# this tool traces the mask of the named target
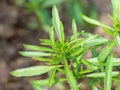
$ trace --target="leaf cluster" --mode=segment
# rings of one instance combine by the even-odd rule
[[[49,39],[40,39],[40,46],[26,44],[22,45],[29,51],[20,51],[19,53],[24,56],[28,57],[32,57],[34,59],[45,63],[45,65],[41,66],[34,66],[26,68],[16,70],[11,72],[11,74],[18,77],[25,76],[31,76],[40,75],[49,72],[49,77],[44,80],[34,80],[30,81],[32,85],[35,90],[42,90],[41,86],[42,87],[45,86],[52,87],[54,84],[64,82],[68,82],[69,86],[70,86],[71,90],[80,90],[81,85],[82,83],[82,79],[87,78],[90,80],[86,83],[90,86],[91,86],[92,90],[111,90],[112,83],[112,79],[113,80],[118,83],[118,85],[115,90],[119,90],[119,82],[118,75],[119,77],[120,73],[116,68],[120,65],[120,58],[115,58],[113,53],[112,50],[116,44],[120,49],[120,44],[119,27],[120,26],[115,24],[120,24],[117,16],[119,11],[120,14],[120,9],[115,9],[120,7],[120,5],[116,5],[120,2],[120,0],[112,0],[112,3],[113,7],[117,7],[113,9],[113,16],[109,16],[113,21],[113,26],[109,26],[104,24],[103,23],[90,18],[84,15],[81,15],[84,20],[92,24],[94,24],[102,27],[104,32],[109,35],[113,37],[113,39],[109,39],[103,38],[98,35],[94,35],[87,33],[83,32],[78,32],[75,20],[73,19],[72,25],[72,29],[73,33],[68,39],[65,38],[64,29],[62,22],[59,17],[58,11],[57,10],[55,6],[53,6],[52,15],[53,17],[52,22],[52,26],[49,32]],[[91,56],[88,60],[85,56],[84,58],[85,54],[89,51],[91,52]],[[103,81],[104,83],[104,87],[98,88],[97,86],[98,84],[102,86]],[[97,49],[102,46],[103,46],[99,52]],[[63,75],[67,76],[65,78],[61,77]],[[57,38],[55,38],[55,33],[57,36]]]

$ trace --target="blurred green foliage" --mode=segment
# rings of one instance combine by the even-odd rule
[[[51,7],[54,5],[60,5],[60,8],[64,8],[65,11],[64,12],[68,15],[70,20],[72,20],[74,18],[76,20],[77,24],[79,24],[80,27],[87,26],[92,27],[94,26],[87,23],[87,25],[82,18],[81,19],[80,14],[82,14],[83,13],[92,18],[95,19],[97,18],[97,14],[93,4],[91,0],[88,1],[90,2],[88,2],[84,0],[14,0],[14,3],[19,6],[22,7],[24,7],[25,11],[27,14],[31,14],[32,13],[36,15],[38,21],[41,25],[39,26],[42,26],[43,30],[46,30],[44,31],[48,32],[51,25],[51,16],[50,11],[51,13]],[[34,25],[37,23],[33,22],[34,23],[30,22],[30,24],[28,21],[27,26],[28,28],[33,29],[33,30],[37,28],[37,25]]]

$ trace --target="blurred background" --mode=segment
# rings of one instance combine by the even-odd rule
[[[10,75],[10,71],[20,68],[22,68],[34,65],[41,65],[42,63],[35,61],[30,58],[27,58],[19,55],[18,52],[20,50],[24,50],[23,46],[23,43],[40,45],[39,44],[39,38],[48,38],[48,33],[49,29],[51,26],[51,15],[52,5],[56,5],[60,14],[60,17],[63,22],[65,28],[65,32],[67,36],[71,35],[72,34],[71,29],[71,22],[73,18],[76,20],[79,32],[81,30],[85,30],[88,32],[100,34],[102,36],[107,37],[102,31],[100,27],[96,27],[85,22],[84,22],[80,16],[81,13],[86,15],[92,18],[97,19],[109,25],[111,25],[111,21],[108,19],[107,15],[111,13],[110,0],[0,0],[0,90],[33,90],[33,89],[29,83],[29,80],[37,79],[41,79],[47,77],[47,75],[40,76],[34,77],[17,78]],[[59,89],[55,87],[51,88],[53,89],[48,89],[46,88],[42,90],[63,90],[63,89]],[[83,89],[81,90],[90,90],[83,85],[82,87]],[[68,89],[66,88],[64,89],[66,90]]]

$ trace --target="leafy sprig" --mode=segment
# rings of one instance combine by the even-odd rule
[[[108,26],[100,22],[87,17],[88,16],[82,15],[83,19],[90,23],[103,27],[103,31],[107,34],[113,37],[114,39],[112,40],[100,37],[99,35],[93,35],[88,33],[82,32],[78,32],[75,20],[73,20],[72,25],[73,35],[67,39],[65,38],[64,29],[62,22],[59,17],[58,11],[57,10],[55,6],[53,6],[53,10],[52,13],[53,19],[52,21],[53,25],[50,30],[49,33],[49,39],[40,39],[41,45],[39,46],[26,44],[22,45],[29,51],[20,51],[19,53],[24,56],[31,57],[34,59],[45,63],[44,65],[40,66],[34,66],[26,68],[16,70],[11,72],[11,74],[18,77],[25,76],[31,76],[40,75],[45,73],[49,73],[49,77],[44,80],[32,80],[30,81],[32,85],[35,90],[42,90],[41,86],[42,87],[45,86],[52,87],[54,84],[64,82],[68,82],[69,86],[70,86],[71,90],[80,90],[80,87],[82,83],[81,79],[88,78],[89,78],[89,80],[88,85],[92,85],[92,90],[97,90],[102,89],[107,90],[111,90],[112,82],[112,80],[119,82],[119,79],[117,78],[120,74],[118,70],[115,70],[116,67],[120,65],[120,58],[115,58],[113,53],[112,50],[115,45],[120,46],[119,35],[119,25],[116,26],[115,22],[119,24],[119,17],[115,17],[118,15],[116,8],[119,8],[119,5],[116,6],[116,2],[120,4],[120,0],[112,0],[113,7],[117,7],[113,10],[113,26]],[[91,56],[88,60],[84,55],[89,51],[91,51]],[[102,84],[100,83],[104,82],[104,87],[100,88],[97,87],[96,84]],[[99,51],[96,49],[104,45],[104,47]],[[67,77],[65,78],[57,75],[58,73]],[[54,37],[55,33],[57,36],[57,38]],[[119,87],[119,83],[117,88],[116,86],[116,89],[120,88]]]

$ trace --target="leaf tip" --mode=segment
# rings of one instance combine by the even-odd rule
[[[17,77],[18,77],[15,72],[16,71],[12,71],[11,70],[10,75]]]
[[[23,44],[23,47],[27,47],[28,44]]]
[[[24,51],[19,51],[18,53],[23,56],[24,56]]]

